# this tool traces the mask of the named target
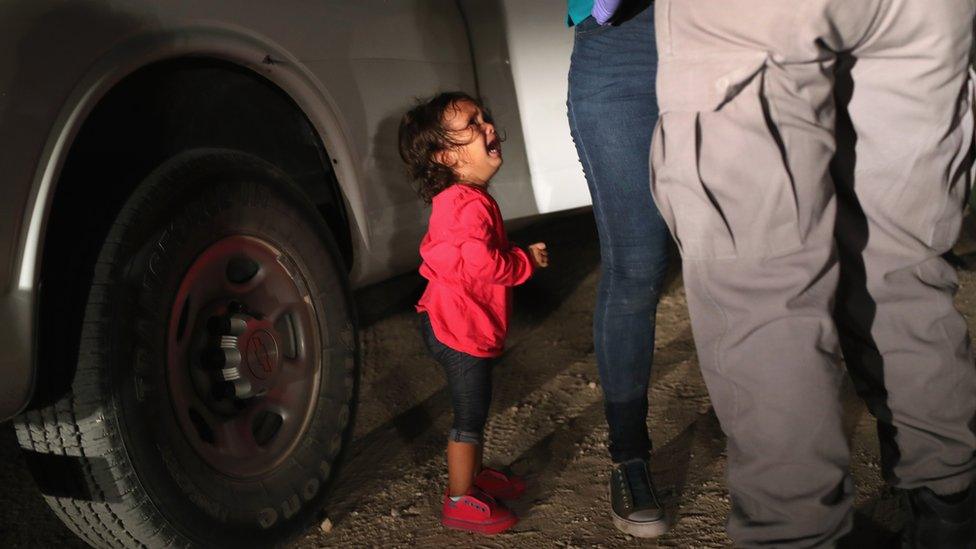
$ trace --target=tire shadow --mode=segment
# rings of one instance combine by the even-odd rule
[[[0,486],[4,486],[0,493],[0,546],[8,549],[42,547],[75,548],[79,549],[88,547],[62,523],[44,501],[22,457],[12,423],[0,424]]]

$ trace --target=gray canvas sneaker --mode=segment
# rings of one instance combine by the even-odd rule
[[[615,465],[611,473],[610,486],[610,495],[613,521],[615,526],[623,532],[641,538],[655,538],[665,533],[668,529],[666,514],[654,490],[648,469],[646,459],[633,459]]]

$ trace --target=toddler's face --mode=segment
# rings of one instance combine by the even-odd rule
[[[485,185],[500,167],[503,162],[500,143],[493,124],[485,119],[485,115],[479,107],[470,101],[460,101],[445,111],[442,124],[449,131],[453,140],[461,144],[448,151],[444,163],[450,166],[461,179],[470,183]]]

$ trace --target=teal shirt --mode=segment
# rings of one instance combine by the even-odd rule
[[[591,15],[594,1],[592,0],[568,0],[568,9],[567,22],[568,26],[576,25]]]

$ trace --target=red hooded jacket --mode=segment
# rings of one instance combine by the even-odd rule
[[[420,251],[423,260],[419,273],[429,281],[425,292],[417,305],[417,310],[429,315],[434,334],[441,343],[453,349],[478,357],[495,357],[503,352],[512,302],[512,287],[524,283],[533,274],[533,264],[525,251],[509,243],[497,203],[483,188],[462,184],[455,184],[435,195],[427,233],[421,242]]]

